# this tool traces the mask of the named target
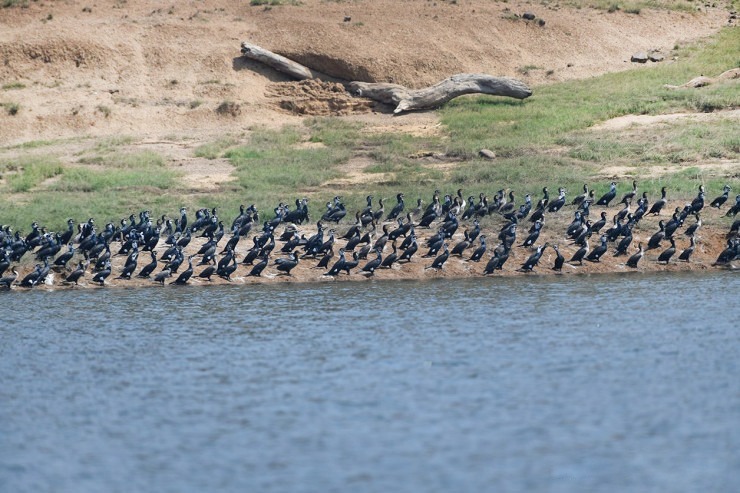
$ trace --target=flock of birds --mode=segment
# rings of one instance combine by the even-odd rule
[[[186,208],[180,208],[179,218],[172,219],[164,215],[154,220],[148,210],[121,220],[119,226],[109,223],[99,229],[93,218],[77,225],[69,218],[66,231],[52,232],[34,222],[25,237],[7,225],[0,227],[0,287],[9,288],[16,285],[28,288],[53,281],[52,271],[60,274],[64,285],[77,285],[88,276],[91,282],[103,286],[112,275],[118,280],[149,279],[157,283],[188,284],[193,277],[209,280],[215,275],[229,281],[240,266],[249,270],[245,275],[259,277],[269,268],[289,277],[300,261],[312,260],[325,276],[334,277],[354,272],[371,277],[378,270],[401,266],[419,258],[432,259],[425,269],[442,269],[452,255],[473,263],[488,259],[482,272],[485,276],[503,268],[515,246],[526,251],[526,259],[517,270],[531,273],[539,264],[545,250],[550,247],[556,255],[552,269],[560,272],[566,262],[572,265],[599,261],[613,245],[613,256],[627,256],[626,266],[636,268],[647,251],[662,248],[656,262],[668,264],[677,252],[675,238],[679,232],[689,238],[691,244],[678,255],[678,260],[690,262],[705,205],[705,192],[703,184],[691,202],[674,210],[669,220],[659,220],[659,228],[645,244],[639,242],[636,252],[628,256],[633,240],[633,230],[645,216],[660,216],[667,203],[665,186],[661,198],[650,204],[646,192],[639,195],[636,181],[618,203],[619,209],[609,221],[607,210],[617,198],[617,184],[612,181],[609,191],[599,198],[584,184],[582,193],[568,202],[563,187],[552,200],[545,186],[542,198],[533,206],[529,193],[517,207],[513,191],[500,190],[490,199],[485,194],[465,199],[461,190],[441,198],[437,189],[426,208],[420,198],[414,207],[407,208],[403,192],[396,195],[396,204],[387,212],[382,198],[374,208],[372,196],[367,196],[366,207],[354,215],[354,222],[340,235],[336,229],[348,212],[339,196],[327,203],[313,235],[300,234],[299,226],[310,222],[308,199],[296,199],[294,209],[281,202],[274,210],[274,218],[261,222],[256,206],[242,207],[228,227],[215,209],[199,209],[192,221]],[[576,249],[567,261],[557,244],[537,243],[548,217],[573,206],[573,219],[562,234]],[[735,220],[727,234],[727,244],[714,265],[727,265],[740,258],[740,220]],[[727,204],[732,187],[725,185],[723,192],[708,205],[719,210],[727,206],[725,216],[734,217],[740,212],[740,194]],[[481,221],[491,215],[504,221],[491,235],[481,233]],[[20,279],[17,267],[27,254],[36,258],[35,268]],[[251,235],[252,244],[237,261],[237,247]],[[460,225],[466,225],[462,238],[449,248]],[[591,220],[591,207],[602,207],[597,219]],[[416,230],[437,230],[422,240]],[[495,234],[498,244],[489,250],[487,240]],[[114,257],[126,258],[114,271]],[[598,240],[593,248],[589,242],[595,236]],[[148,253],[149,262],[139,262]],[[518,233],[526,227],[526,236]]]

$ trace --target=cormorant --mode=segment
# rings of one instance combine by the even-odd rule
[[[396,195],[397,203],[388,215],[386,220],[393,220],[397,218],[403,211],[405,207],[404,198],[404,193],[400,193]]]
[[[361,270],[361,274],[371,276],[373,275],[375,270],[381,265],[382,261],[382,249],[375,249],[377,256],[376,258],[366,263]]]
[[[636,268],[638,263],[643,256],[644,254],[642,243],[640,242],[638,245],[638,252],[634,254],[628,259],[626,264],[627,266],[632,268]]]
[[[577,196],[572,200],[571,205],[580,206],[587,197],[589,192],[587,184],[583,184],[583,193]]]
[[[727,201],[731,188],[729,185],[724,185],[723,194],[717,197],[710,203],[710,207],[720,209],[723,204]]]
[[[106,260],[103,270],[100,271],[95,274],[92,279],[92,282],[96,282],[103,286],[105,285],[105,279],[110,276],[111,272],[111,264],[110,260]]]
[[[339,250],[339,258],[334,264],[329,271],[322,275],[329,276],[335,276],[339,275],[344,268],[346,262],[345,255],[345,249],[343,248]]]
[[[688,227],[684,233],[686,236],[690,237],[694,236],[699,229],[701,227],[702,223],[699,212],[698,212],[694,214],[697,222]]]
[[[402,244],[403,252],[399,258],[399,263],[402,259],[410,263],[412,256],[418,251],[418,245],[416,236],[413,232],[409,237],[410,241],[410,245],[404,249]]]
[[[277,270],[284,273],[289,276],[292,269],[294,269],[298,264],[299,260],[298,256],[296,252],[292,252],[289,258],[279,258],[275,260],[274,265],[277,265]]]
[[[151,257],[151,262],[142,268],[137,277],[144,278],[148,278],[157,266],[157,254],[153,249],[150,253]]]
[[[661,188],[661,199],[657,200],[652,206],[649,211],[648,214],[658,215],[667,202],[666,197],[666,188],[665,186]]]
[[[608,207],[610,202],[616,197],[616,183],[611,181],[610,186],[610,190],[603,195],[595,204]]]
[[[392,253],[384,258],[380,266],[382,268],[391,268],[393,264],[398,260],[397,249],[396,241],[392,241]]]
[[[632,242],[633,238],[632,234],[630,233],[621,240],[617,246],[616,250],[614,254],[615,257],[626,254],[628,249]]]
[[[565,189],[561,188],[559,190],[559,197],[553,201],[548,204],[547,208],[548,212],[553,213],[558,211],[564,206],[566,201],[565,198],[566,193]]]
[[[193,274],[192,255],[188,256],[188,268],[179,275],[175,281],[171,282],[171,284],[183,285],[187,284],[189,280]]]
[[[690,246],[683,250],[679,256],[679,260],[689,262],[690,258],[693,253],[695,249],[695,236],[691,235],[693,236],[690,236]]]
[[[586,238],[584,242],[584,246],[577,250],[569,261],[568,263],[579,262],[579,265],[583,265],[582,263],[584,258],[589,251],[588,238]]]
[[[539,262],[544,250],[549,246],[549,243],[544,243],[546,244],[538,246],[535,252],[531,254],[527,260],[521,266],[520,270],[524,272],[532,272],[534,268]]]
[[[248,272],[247,277],[261,277],[261,274],[268,264],[269,260],[269,256],[265,254],[257,264],[253,266],[249,273]]]
[[[12,284],[14,283],[18,276],[18,273],[14,266],[11,270],[12,274],[11,275],[0,278],[0,286],[3,286],[9,289],[11,289]]]
[[[632,201],[636,195],[637,191],[637,184],[636,180],[633,180],[632,184],[633,188],[631,191],[625,194],[620,202],[621,204],[625,204],[626,205],[632,202]]]
[[[662,252],[659,256],[657,260],[659,262],[663,262],[666,264],[668,264],[671,258],[675,253],[676,249],[675,242],[676,241],[672,238],[669,239],[671,246]]]
[[[212,265],[208,265],[204,270],[199,273],[197,277],[205,279],[211,282],[211,278],[215,272],[216,271],[216,267]]]
[[[442,269],[445,263],[449,257],[449,253],[447,243],[443,243],[443,251],[440,255],[436,257],[431,266],[430,266],[425,269]]]
[[[552,270],[556,271],[557,272],[561,272],[564,264],[565,260],[564,256],[559,252],[559,249],[557,245],[552,245],[552,248],[555,250],[556,254],[556,258],[553,265]]]
[[[334,254],[333,248],[330,247],[319,261],[316,267],[314,268],[322,268],[326,269],[330,260],[333,258]]]
[[[602,235],[600,239],[601,243],[600,245],[589,252],[585,259],[591,262],[599,262],[601,257],[606,253],[607,249],[607,239],[606,235]]]
[[[736,197],[736,203],[730,208],[726,214],[726,217],[734,217],[739,211],[740,213],[740,195],[739,193]]]
[[[661,242],[665,237],[665,224],[661,219],[659,222],[659,231],[652,235],[648,242],[647,249],[644,251],[648,251],[652,249],[659,248]]]
[[[468,230],[464,230],[464,239],[457,243],[453,248],[451,255],[456,255],[461,257],[465,250],[470,246],[471,242],[469,238]]]
[[[80,261],[76,269],[74,270],[64,279],[64,283],[73,283],[77,286],[79,279],[83,277],[86,270],[87,266],[86,262]]]

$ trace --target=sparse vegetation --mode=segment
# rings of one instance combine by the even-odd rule
[[[238,143],[236,139],[228,137],[210,143],[204,144],[196,148],[194,152],[194,156],[209,159],[216,159],[222,156],[223,152],[227,149],[234,146]]]
[[[229,116],[234,117],[238,116],[241,112],[241,107],[239,104],[232,101],[224,101],[215,109],[216,113],[223,116]]]
[[[0,103],[0,106],[4,107],[4,108],[8,115],[13,116],[17,115],[20,110],[20,104],[15,102],[8,102],[6,103]]]
[[[10,83],[7,83],[2,86],[3,91],[4,90],[16,90],[23,89],[27,86],[26,85],[20,82],[14,82]]]
[[[107,118],[111,115],[112,111],[108,106],[103,105],[100,105],[96,106],[96,111],[100,112],[105,118]]]
[[[62,174],[63,168],[59,161],[52,157],[44,156],[42,157],[27,157],[16,161],[3,163],[0,168],[9,171],[14,171],[14,173],[6,175],[9,190],[14,193],[27,192],[49,178]]]

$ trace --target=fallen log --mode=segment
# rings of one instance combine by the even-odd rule
[[[495,77],[490,75],[464,73],[451,76],[430,87],[419,89],[410,89],[402,85],[387,83],[349,82],[347,86],[351,94],[395,106],[394,114],[408,111],[434,109],[454,98],[468,94],[485,94],[524,99],[532,95],[531,89],[522,81],[507,77]],[[312,79],[321,79],[321,74],[299,63],[248,42],[244,41],[241,45],[242,56],[258,61],[292,77],[299,80]]]
[[[260,62],[280,72],[299,80],[310,79],[316,78],[316,74],[311,70],[303,65],[251,43],[244,41],[241,45],[241,52],[243,56]]]
[[[740,68],[734,68],[724,72],[715,78],[700,76],[693,79],[681,85],[673,85],[665,84],[663,87],[667,89],[675,89],[700,88],[715,83],[722,80],[731,80],[740,78]]]
[[[518,99],[524,99],[532,95],[532,91],[526,84],[516,79],[505,77],[496,77],[485,74],[456,74],[429,87],[420,89],[410,89],[397,84],[379,83],[351,82],[348,86],[352,94],[360,97],[364,97],[396,106],[393,113],[397,114],[402,112],[437,108],[452,99],[467,94],[484,94],[510,97]]]

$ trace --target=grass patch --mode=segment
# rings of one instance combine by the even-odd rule
[[[145,172],[139,169],[125,168],[101,170],[94,170],[82,168],[68,168],[61,179],[51,189],[58,192],[103,192],[126,189],[136,190],[135,194],[140,196],[142,189],[150,189],[167,190],[173,188],[177,183],[177,173],[166,169],[149,169]]]
[[[9,190],[16,193],[27,192],[38,185],[45,180],[62,174],[64,170],[62,166],[56,159],[49,157],[28,157],[12,162],[4,162],[0,168],[5,171],[15,171],[14,173],[7,175],[7,182]]]
[[[234,146],[238,143],[236,139],[229,137],[209,143],[207,143],[197,147],[194,151],[195,157],[210,159],[216,159],[222,156],[223,152],[227,149]]]
[[[14,82],[10,83],[7,83],[2,86],[3,91],[4,90],[16,90],[23,89],[27,86],[26,85],[20,82]]]
[[[698,8],[693,2],[686,0],[635,0],[619,2],[612,0],[565,0],[561,5],[579,8],[583,8],[588,7],[600,10],[605,10],[611,13],[621,10],[627,13],[639,14],[642,9],[650,9],[665,10],[683,12],[695,12]]]
[[[740,106],[740,92],[732,85],[719,84],[706,91],[672,91],[662,87],[664,83],[680,84],[701,73],[718,74],[738,64],[737,54],[732,48],[740,44],[740,30],[726,29],[700,51],[682,50],[679,56],[680,63],[660,65],[647,70],[631,70],[586,80],[555,84],[539,87],[531,98],[521,101],[492,97],[457,98],[449,103],[441,110],[442,120],[450,131],[452,151],[472,158],[480,148],[490,148],[500,156],[513,157],[537,153],[543,146],[548,146],[569,133],[587,128],[595,123],[626,114],[654,114],[679,111],[695,110],[698,105],[715,109],[735,108]]]
[[[8,115],[13,116],[17,115],[20,110],[20,104],[15,102],[8,102],[6,103],[0,103],[0,106],[4,107],[4,108]]]

